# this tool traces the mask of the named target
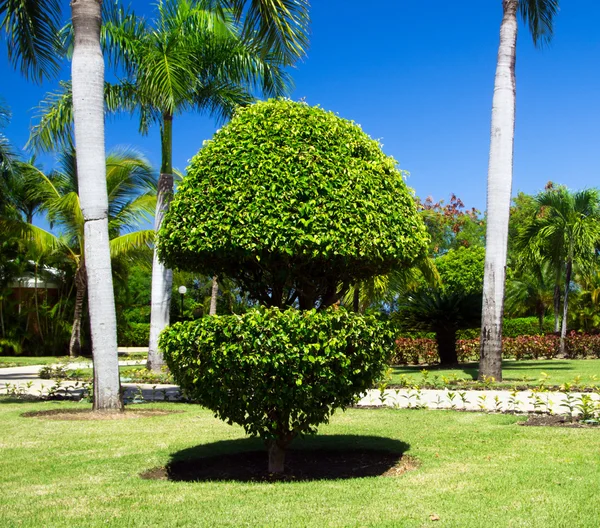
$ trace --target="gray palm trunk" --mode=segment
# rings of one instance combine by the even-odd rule
[[[94,370],[94,411],[121,411],[123,407],[120,386],[117,347],[116,318],[108,232],[108,200],[106,182],[106,169],[104,123],[104,62],[100,44],[101,10],[101,0],[72,0],[71,4],[74,33],[74,45],[72,63],[72,84],[75,139],[77,151],[77,167],[80,204],[84,220],[84,252],[87,271],[88,297]]]
[[[81,355],[81,325],[87,281],[85,264],[81,263],[78,268],[75,275],[75,281],[76,293],[73,323],[69,347],[69,354],[72,358]]]
[[[164,360],[158,346],[160,332],[169,325],[170,317],[171,294],[173,278],[172,270],[168,269],[159,261],[155,246],[153,258],[151,296],[151,317],[150,336],[147,368],[159,372],[164,364]],[[161,173],[159,179],[154,229],[157,234],[168,209],[173,191],[173,178],[172,174]]]
[[[155,244],[152,271],[151,309],[150,335],[147,368],[153,371],[160,371],[164,364],[164,360],[158,345],[160,332],[170,324],[170,308],[173,277],[172,270],[168,269],[159,261]],[[154,229],[158,235],[165,215],[169,208],[173,192],[172,155],[172,116],[165,113],[161,130],[162,156],[161,172],[158,184]]]
[[[516,93],[515,70],[517,32],[517,16],[518,0],[503,0],[503,18],[500,30],[500,40],[495,78],[491,125],[491,137],[488,172],[486,250],[484,278],[479,378],[492,376],[499,382],[502,378],[502,319],[503,315],[508,233],[508,227],[512,182]]]
[[[557,333],[560,328],[560,299],[561,295],[560,290],[560,285],[559,281],[560,279],[558,276],[555,286],[553,299],[554,307],[554,332]],[[560,276],[560,271],[559,274]]]
[[[561,331],[560,336],[559,357],[563,358],[567,357],[566,348],[567,317],[568,311],[568,298],[569,288],[572,272],[572,260],[573,259],[569,258],[566,263],[565,278],[565,285]]]
[[[215,274],[212,279],[211,298],[209,311],[209,315],[216,315],[217,311],[217,307],[218,291],[219,290],[218,283],[218,278]]]

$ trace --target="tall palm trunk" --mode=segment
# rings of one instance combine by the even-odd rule
[[[209,315],[216,315],[217,311],[217,307],[218,289],[219,291],[218,282],[218,278],[215,274],[212,279],[211,298],[209,311]]]
[[[81,355],[81,325],[85,295],[87,284],[87,277],[84,263],[81,263],[77,270],[75,275],[76,295],[72,330],[69,347],[69,354],[72,358]]]
[[[561,298],[560,285],[561,277],[562,273],[560,264],[556,264],[556,272],[554,292],[553,298],[554,312],[554,332],[557,333],[560,328],[560,302]]]
[[[72,85],[79,196],[84,222],[84,251],[87,270],[89,308],[94,369],[94,411],[123,411],[120,389],[117,347],[116,320],[108,231],[108,200],[106,182],[104,120],[104,62],[100,45],[101,9],[101,0],[72,0],[71,5],[75,39],[72,62]]]
[[[153,259],[152,276],[151,308],[150,336],[147,368],[158,372],[164,364],[164,360],[158,346],[159,333],[169,324],[172,283],[173,279],[172,270],[166,268],[158,259],[155,243]],[[164,114],[161,132],[162,162],[158,185],[157,198],[154,227],[157,234],[168,209],[173,193],[172,154],[172,122],[173,116],[169,114]]]
[[[565,289],[564,294],[563,309],[561,329],[560,340],[559,353],[559,357],[563,358],[567,356],[566,351],[565,343],[566,339],[567,325],[568,303],[568,298],[569,288],[572,272],[572,260],[573,259],[569,258],[566,263],[565,278]]]
[[[479,377],[490,376],[499,381],[502,379],[502,325],[510,202],[512,183],[516,88],[515,77],[516,44],[517,40],[517,16],[518,0],[503,0],[503,18],[500,30],[500,41],[497,62],[492,110],[490,149],[488,171],[486,249],[483,295],[481,338],[481,354]]]

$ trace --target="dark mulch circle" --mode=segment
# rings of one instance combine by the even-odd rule
[[[600,429],[597,425],[589,424],[578,421],[577,416],[572,419],[566,416],[552,415],[539,415],[529,414],[527,421],[519,422],[519,425],[524,426],[535,426],[558,427],[583,428],[596,428]]]
[[[21,417],[31,417],[50,420],[69,420],[73,421],[96,420],[118,420],[135,419],[155,416],[159,416],[176,413],[180,413],[183,411],[169,411],[158,409],[137,409],[133,410],[127,409],[121,413],[105,412],[93,411],[89,409],[55,409],[51,410],[21,413]]]
[[[414,458],[384,451],[361,449],[349,450],[290,450],[286,453],[285,470],[283,475],[269,474],[267,470],[268,460],[266,451],[250,451],[225,454],[189,460],[173,461],[165,467],[153,468],[139,475],[144,479],[197,482],[198,481],[260,481],[264,482],[275,481],[299,481],[333,479],[345,479],[380,476],[395,477],[416,468],[418,464]]]

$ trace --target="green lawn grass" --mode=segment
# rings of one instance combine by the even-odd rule
[[[538,385],[543,378],[546,386],[557,387],[566,382],[570,383],[578,379],[577,387],[600,386],[600,360],[596,359],[589,360],[539,360],[503,361],[503,380],[501,384],[495,383],[489,388],[510,388],[515,385],[532,387]],[[392,366],[392,374],[389,384],[393,385],[404,384],[424,386],[432,386],[437,384],[442,387],[444,377],[450,380],[454,378],[470,381],[477,379],[478,369],[478,363],[466,363],[455,369],[441,368],[434,366]],[[173,383],[171,376],[162,373],[159,378],[145,379],[134,374],[144,367],[139,366],[121,366],[120,371],[123,378],[133,378],[133,382],[166,383]],[[91,368],[70,371],[77,374],[76,379],[91,381],[93,372]],[[423,370],[427,370],[427,376],[423,377]]]
[[[600,431],[593,429],[541,428],[517,426],[522,417],[445,411],[351,410],[336,415],[310,442],[317,446],[332,435],[341,435],[340,443],[369,445],[372,436],[404,443],[407,454],[420,460],[420,467],[401,476],[285,483],[203,482],[178,482],[143,480],[137,475],[150,468],[162,466],[191,449],[202,445],[205,452],[217,454],[232,449],[249,448],[257,443],[242,440],[243,431],[214,419],[211,412],[194,405],[176,404],[151,405],[184,413],[119,421],[50,421],[20,416],[25,411],[80,407],[85,405],[69,403],[11,403],[5,400],[0,405],[2,458],[0,515],[3,527],[142,526],[188,527],[221,526],[327,527],[331,526],[380,527],[505,527],[552,527],[571,526],[597,528],[600,524],[600,466],[597,459],[600,448]],[[435,513],[440,521],[429,520]]]
[[[0,356],[0,368],[42,365],[52,364],[62,362],[68,360],[67,356],[63,357],[47,356],[38,357],[20,356]]]
[[[156,374],[146,369],[145,365],[120,365],[119,368],[121,379],[135,383],[166,383],[171,384],[175,382],[169,372],[163,372]],[[80,369],[70,370],[68,372],[69,379],[75,379],[81,381],[91,381],[93,377],[93,368],[78,368]]]
[[[581,379],[580,384],[600,386],[600,360],[596,359],[586,360],[523,360],[517,361],[511,360],[503,361],[503,386],[510,387],[516,384],[534,386],[539,384],[539,380],[547,376],[546,385],[557,386],[566,382],[570,383],[579,375]],[[478,363],[461,364],[457,369],[440,368],[435,366],[398,366],[392,367],[392,373],[391,384],[399,384],[403,379],[407,379],[412,384],[423,384],[424,378],[422,372],[425,368],[428,372],[427,379],[430,384],[436,375],[441,382],[443,376],[449,379],[455,376],[460,379],[469,380],[476,380],[478,373]]]

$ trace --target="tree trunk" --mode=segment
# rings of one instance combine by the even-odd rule
[[[210,302],[209,315],[216,315],[217,311],[217,300],[219,288],[218,283],[218,278],[215,274],[212,279],[211,300]]]
[[[84,222],[84,250],[88,283],[88,292],[94,371],[94,411],[123,411],[120,388],[117,347],[116,320],[108,231],[108,200],[106,182],[106,168],[104,134],[104,62],[100,45],[101,9],[101,0],[72,0],[71,4],[74,33],[74,45],[72,61],[72,92],[79,196]]]
[[[170,317],[171,294],[173,278],[172,270],[166,268],[158,259],[155,242],[152,272],[151,310],[150,336],[147,368],[155,372],[160,371],[165,361],[158,346],[158,341],[161,331],[169,325]],[[172,115],[164,115],[161,133],[162,163],[158,186],[154,228],[157,236],[162,223],[163,219],[169,207],[173,193],[172,154]]]
[[[278,474],[282,474],[284,471],[285,453],[285,449],[279,446],[276,440],[271,440],[267,442],[268,454],[268,469],[269,473]]]
[[[440,362],[440,366],[458,366],[458,360],[456,348],[456,330],[449,329],[447,330],[442,330],[435,332],[436,340]]]
[[[73,324],[69,348],[69,356],[72,358],[81,355],[81,324],[86,287],[87,287],[85,264],[81,263],[77,270],[75,275],[76,295]]]
[[[512,182],[516,92],[515,71],[517,33],[517,14],[518,0],[503,0],[503,18],[500,30],[500,39],[492,105],[491,136],[488,172],[486,250],[484,278],[479,378],[492,376],[499,382],[502,378],[502,320],[503,314],[509,216]]]
[[[538,316],[539,330],[540,334],[543,334],[544,332],[544,324],[545,314],[545,310],[539,310],[538,312]]]
[[[360,287],[359,283],[356,283],[354,287],[353,296],[353,309],[354,313],[359,313],[360,305]]]
[[[554,331],[555,333],[559,332],[560,328],[560,284],[557,279],[557,281],[555,284],[554,295],[553,299],[554,303]]]
[[[559,356],[557,357],[563,358],[567,358],[566,349],[566,343],[567,321],[568,303],[568,299],[569,287],[571,278],[572,270],[572,260],[568,259],[566,266],[565,275],[565,288],[563,306],[562,322],[561,329],[560,339]]]

